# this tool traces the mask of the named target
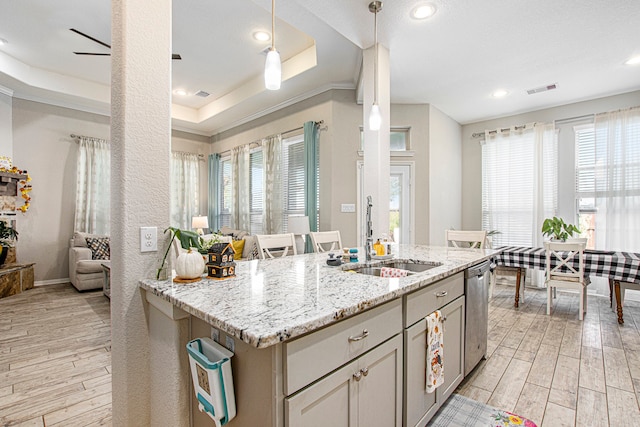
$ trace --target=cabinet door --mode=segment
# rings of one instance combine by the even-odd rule
[[[345,427],[357,427],[357,408],[352,402],[356,401],[357,383],[352,376],[358,372],[357,361],[353,361],[322,380],[285,399],[285,426],[290,427],[324,427],[328,426]]]
[[[438,408],[436,401],[436,393],[426,393],[426,320],[424,319],[404,331],[405,357],[404,384],[405,386],[405,406],[404,410],[405,424],[408,427],[423,425],[434,415]],[[445,366],[448,361],[448,345],[445,339]]]
[[[460,383],[464,376],[464,297],[463,295],[440,309],[445,318],[443,335],[444,349],[444,383],[432,393],[426,393],[426,319],[421,320],[405,330],[405,371],[404,375],[405,387],[405,425],[409,427],[422,426],[429,420]]]
[[[339,427],[402,426],[402,336],[398,335],[296,394],[285,399],[286,427]]]
[[[403,360],[402,335],[398,335],[362,356],[358,360],[358,367],[362,376],[357,382],[358,422],[358,427],[384,426],[389,427],[402,427],[402,390]]]
[[[443,340],[444,344],[444,383],[436,389],[436,393],[438,405],[442,405],[464,378],[464,341],[465,319],[465,298],[462,296],[440,309],[445,319],[444,324]]]

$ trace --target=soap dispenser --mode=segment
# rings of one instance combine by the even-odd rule
[[[384,255],[385,248],[384,247],[380,242],[380,239],[377,239],[375,245],[374,243],[373,248],[377,256],[381,256]]]

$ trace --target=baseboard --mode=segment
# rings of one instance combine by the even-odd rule
[[[62,278],[58,279],[52,279],[40,281],[36,281],[34,282],[34,286],[42,286],[53,285],[57,284],[70,283],[70,279],[68,278]]]

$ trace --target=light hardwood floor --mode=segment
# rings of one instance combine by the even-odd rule
[[[525,300],[518,309],[513,307],[514,287],[497,285],[489,310],[489,331],[488,356],[460,385],[457,392],[468,397],[531,419],[541,427],[576,426],[607,426],[632,425],[639,422],[640,414],[638,403],[640,396],[640,304],[627,300],[624,310],[625,325],[620,325],[606,298],[589,296],[587,312],[583,321],[578,320],[579,300],[578,294],[559,292],[550,316],[546,316],[546,290],[526,289]]]
[[[471,398],[529,418],[542,427],[629,425],[630,420],[640,419],[638,404],[640,393],[640,304],[628,301],[625,307],[625,324],[619,327],[607,299],[590,296],[584,322],[578,320],[578,296],[559,292],[552,315],[546,316],[546,291],[527,288],[525,300],[518,309],[513,308],[513,287],[498,285],[490,305],[488,358],[479,365],[456,391]],[[111,373],[109,301],[100,291],[79,294],[71,285],[53,285],[33,289],[22,294],[0,300],[0,426],[87,426],[111,424]]]
[[[0,299],[0,426],[80,426],[111,425],[111,338],[109,300],[99,291],[79,293],[69,283],[35,288],[15,296]]]

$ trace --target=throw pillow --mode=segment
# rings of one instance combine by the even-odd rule
[[[92,251],[92,260],[106,260],[110,259],[110,254],[109,237],[93,238],[86,237],[87,247]]]
[[[234,260],[241,260],[245,243],[245,240],[233,240],[232,243],[233,247],[235,251]]]

